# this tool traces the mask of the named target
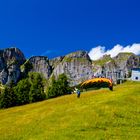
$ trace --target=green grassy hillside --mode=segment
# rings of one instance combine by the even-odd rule
[[[130,82],[126,83],[115,87],[113,92],[107,89],[103,89],[95,91],[90,91],[82,93],[80,99],[77,98],[75,94],[65,96],[41,102],[23,106],[10,108],[4,110],[0,110],[0,140],[105,140],[109,140],[113,139],[118,140],[139,140],[140,138],[140,83]]]

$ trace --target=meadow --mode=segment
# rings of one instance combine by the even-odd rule
[[[87,91],[82,93],[80,98],[77,98],[75,94],[68,95],[55,98],[40,102],[12,108],[0,110],[0,140],[127,140],[140,140],[140,82],[127,82],[120,85],[115,86],[113,91],[111,91],[107,88],[104,89]]]

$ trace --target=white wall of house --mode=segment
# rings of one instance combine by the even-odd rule
[[[140,69],[138,69],[134,70],[136,69],[132,70],[132,73],[131,80],[136,81],[140,81]]]

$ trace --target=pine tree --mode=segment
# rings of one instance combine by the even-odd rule
[[[58,82],[57,80],[59,88],[59,95],[64,95],[69,93],[70,91],[68,80],[67,76],[64,74],[60,74],[58,78]]]
[[[21,105],[29,103],[29,93],[31,85],[28,79],[26,79],[28,78],[24,79],[18,82],[18,83],[14,90],[16,95],[17,95],[17,105]]]
[[[61,76],[60,74],[57,80],[56,81],[54,76],[53,75],[52,80],[52,81],[50,85],[47,90],[47,94],[48,98],[51,98],[63,95],[69,94],[70,93],[70,89],[69,85],[68,80],[65,74],[61,74]]]
[[[29,76],[30,81],[31,85],[30,91],[29,94],[29,101],[32,102],[40,101],[46,98],[46,96],[44,92],[43,78],[42,77],[39,73],[37,73],[33,72],[35,73],[30,73]]]
[[[0,108],[6,108],[11,107],[16,105],[16,95],[15,95],[13,87],[11,87],[5,86],[5,87],[0,96]]]

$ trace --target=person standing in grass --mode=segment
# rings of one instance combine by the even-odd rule
[[[80,93],[81,93],[79,89],[75,88],[75,91],[73,91],[77,94],[77,98],[80,98]]]

